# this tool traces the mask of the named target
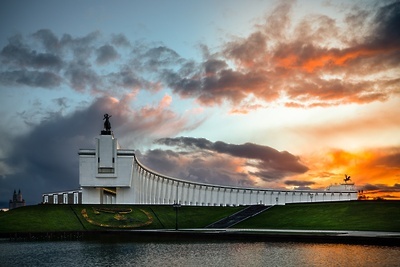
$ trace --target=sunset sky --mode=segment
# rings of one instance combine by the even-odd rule
[[[345,174],[349,174],[359,190],[364,190],[370,198],[400,199],[400,1],[259,1],[212,0],[192,1],[177,0],[141,1],[31,1],[1,0],[0,5],[0,133],[0,207],[7,206],[14,189],[20,189],[28,204],[40,203],[42,193],[75,189],[79,188],[78,167],[78,148],[94,148],[94,140],[103,128],[103,113],[110,113],[113,133],[123,148],[135,149],[139,160],[147,166],[163,174],[189,180],[226,185],[271,188],[320,189],[342,181]]]

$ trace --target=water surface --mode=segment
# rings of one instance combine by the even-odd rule
[[[369,245],[325,244],[321,244],[282,242],[236,242],[232,241],[216,242],[123,242],[83,241],[11,242],[7,240],[0,240],[0,266],[145,266],[230,266],[339,266],[399,266],[400,251],[398,247],[375,246]]]

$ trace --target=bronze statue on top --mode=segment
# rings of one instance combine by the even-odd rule
[[[110,115],[106,113],[105,115],[104,113],[104,117],[103,120],[105,120],[104,125],[104,129],[108,131],[112,130],[111,129],[111,124],[109,120],[109,117],[110,119],[112,115]]]
[[[104,113],[104,117],[103,120],[105,120],[104,125],[104,130],[101,131],[101,134],[104,135],[110,135],[111,133],[111,124],[109,120],[110,119],[112,115],[110,115],[106,113],[105,115]]]

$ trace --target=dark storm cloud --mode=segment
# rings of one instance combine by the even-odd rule
[[[375,42],[379,43],[379,45],[391,47],[398,49],[400,44],[400,34],[399,30],[400,24],[400,1],[396,1],[394,2],[382,7],[378,10],[374,20],[374,23],[376,27],[375,29],[373,38],[375,39]]]
[[[103,45],[96,50],[96,56],[97,54],[96,62],[99,64],[106,64],[115,60],[119,58],[119,55],[112,45]]]
[[[64,97],[53,100],[59,106],[59,111],[45,113],[41,122],[29,124],[30,132],[12,137],[5,128],[0,128],[0,133],[3,137],[1,141],[0,174],[0,202],[8,201],[14,189],[21,189],[28,204],[35,204],[41,201],[40,197],[43,192],[62,191],[79,188],[78,165],[78,149],[83,148],[94,148],[94,140],[103,128],[103,114],[108,113],[112,115],[111,122],[112,128],[122,147],[129,148],[136,148],[133,144],[145,144],[161,136],[172,135],[195,126],[192,118],[174,113],[167,105],[169,100],[167,96],[155,107],[144,107],[135,111],[131,110],[131,103],[134,99],[134,95],[129,94],[119,100],[112,97],[105,97],[97,98],[90,104],[84,104],[69,115],[63,116],[63,110],[68,107],[68,99]],[[153,153],[149,150],[147,158],[155,162],[150,166],[157,165],[168,170],[162,163],[167,155],[171,158],[179,154],[172,151]],[[28,118],[34,115],[27,111],[19,116]],[[169,169],[173,169],[172,164]]]
[[[223,69],[227,67],[227,65],[225,61],[214,59],[208,59],[210,60],[206,60],[203,64],[204,70],[206,74],[214,74]]]
[[[174,177],[191,181],[212,184],[238,186],[255,186],[254,182],[249,178],[248,174],[235,172],[236,162],[235,162],[228,158],[221,157],[212,153],[192,152],[179,152],[179,153],[169,150],[156,149],[154,150],[150,150],[143,154],[139,152],[137,154],[139,160],[146,166],[160,173]]]
[[[19,67],[23,68],[28,67],[39,69],[45,68],[58,70],[61,69],[63,63],[62,59],[58,56],[54,54],[48,53],[39,53],[35,51],[23,46],[22,44],[17,42],[18,43],[11,43],[6,46],[1,50],[0,54],[2,63],[9,64],[12,66]]]
[[[61,77],[54,73],[46,71],[35,71],[21,70],[12,71],[0,72],[0,83],[6,85],[13,85],[11,86],[20,85],[24,85],[33,87],[50,88],[54,88],[60,85],[62,81]]]
[[[262,179],[268,181],[278,180],[286,176],[294,173],[298,174],[306,172],[308,168],[300,163],[300,159],[286,151],[278,151],[270,147],[249,143],[239,145],[229,144],[220,141],[212,142],[203,138],[180,137],[178,138],[164,138],[157,140],[157,143],[169,146],[172,146],[193,151],[200,150],[212,151],[220,154],[224,154],[248,160],[247,165],[255,167],[260,171],[249,173],[261,178]],[[252,160],[256,160],[253,163]]]
[[[376,191],[377,193],[384,192],[400,192],[400,184],[397,183],[392,186],[385,184],[365,184],[362,188],[362,190],[367,191]]]
[[[58,54],[60,51],[61,47],[62,49],[62,45],[56,35],[48,29],[41,29],[33,34],[34,39],[35,38],[40,42],[41,42],[45,49],[50,52]]]
[[[45,192],[79,189],[78,162],[78,149],[83,148],[94,148],[94,138],[99,134],[103,127],[103,114],[111,113],[112,117],[111,121],[114,132],[118,133],[118,137],[130,136],[134,138],[142,135],[151,137],[154,129],[147,124],[132,124],[132,114],[129,110],[129,101],[116,101],[110,97],[97,98],[91,105],[83,109],[79,109],[67,116],[62,116],[62,109],[67,106],[65,98],[55,99],[60,107],[60,112],[51,112],[38,124],[31,125],[31,129],[28,133],[13,137],[9,136],[5,128],[0,129],[5,145],[2,144],[2,153],[6,147],[8,152],[0,159],[0,202],[8,201],[14,189],[21,189],[28,204],[35,204],[41,201],[40,196]],[[145,119],[143,113],[138,113],[133,117],[139,121]],[[179,119],[171,115],[166,123],[172,123]],[[164,111],[160,109],[159,113],[155,112],[151,115],[146,116],[158,116]]]
[[[303,187],[313,185],[316,183],[312,181],[305,181],[291,180],[287,180],[283,182],[285,183],[285,184],[289,186]]]
[[[167,150],[156,149],[147,151],[143,154],[138,151],[137,156],[140,162],[153,169],[160,173],[172,175],[176,174],[177,170],[181,169],[176,167],[179,166],[179,161],[180,155],[172,150]]]
[[[9,139],[13,146],[4,161],[14,171],[0,180],[1,188],[10,192],[14,188],[21,188],[25,199],[30,204],[35,204],[41,201],[40,197],[42,193],[46,192],[68,190],[79,188],[78,173],[78,158],[77,153],[79,148],[83,148],[93,144],[93,138],[98,132],[98,130],[101,126],[101,116],[106,110],[102,109],[104,100],[100,100],[85,110],[78,111],[67,117],[62,117],[61,114],[54,113],[46,120],[37,125],[29,133]],[[98,121],[98,125],[94,124]]]

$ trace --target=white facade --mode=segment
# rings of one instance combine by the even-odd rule
[[[50,193],[46,193],[42,194],[42,203],[45,204],[78,204],[82,203],[82,191],[80,190],[74,190],[72,191],[54,192]]]
[[[100,135],[97,140],[95,149],[80,149],[79,154],[79,178],[82,191],[82,204],[171,204],[178,203],[182,205],[209,206],[253,205],[257,204],[268,205],[283,205],[287,203],[316,202],[343,201],[357,200],[358,194],[352,183],[337,187],[332,187],[328,190],[281,190],[224,186],[191,182],[159,174],[143,166],[137,159],[133,150],[120,149],[116,138],[110,133]]]
[[[93,204],[100,203],[108,204],[123,203],[135,203],[135,191],[132,185],[134,174],[133,166],[135,157],[133,150],[126,150],[120,149],[117,140],[111,135],[101,135],[96,141],[96,149],[81,149],[79,152],[79,171],[80,183],[82,190],[82,199],[83,203],[89,203]]]

